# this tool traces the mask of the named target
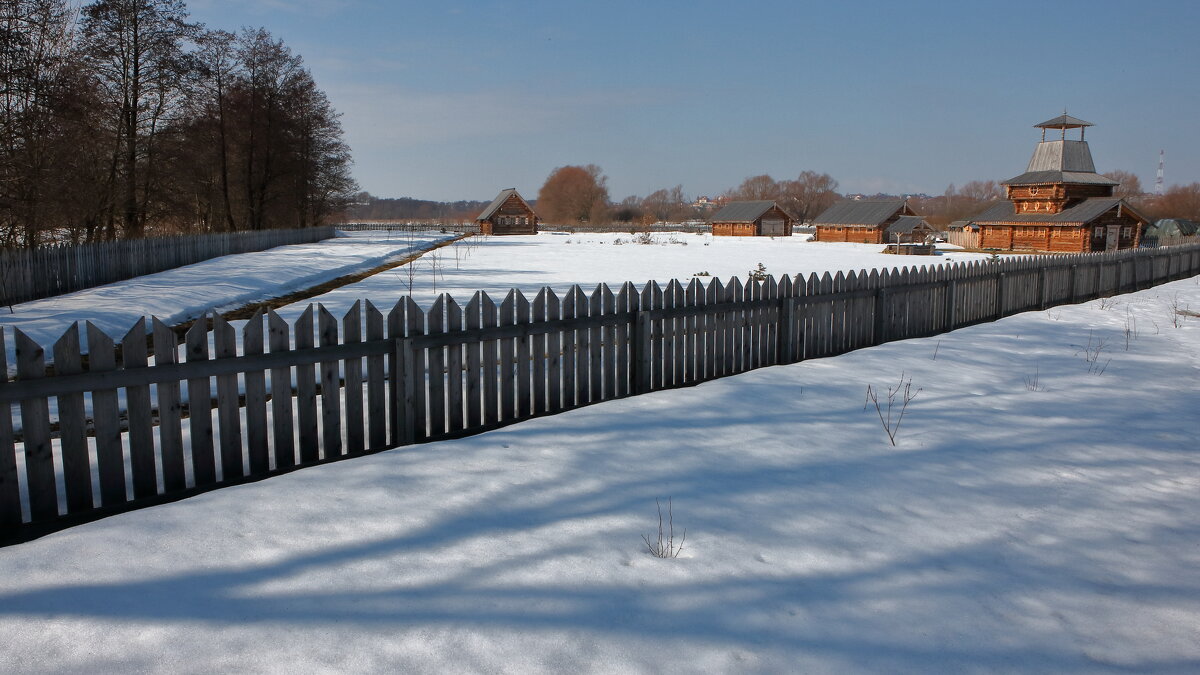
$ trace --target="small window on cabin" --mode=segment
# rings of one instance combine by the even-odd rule
[[[1131,227],[1129,226],[1124,226],[1122,229],[1122,236],[1125,237],[1129,237],[1131,234]]]
[[[1104,236],[1102,227],[1096,227],[1093,231],[1093,238],[1099,239]]]

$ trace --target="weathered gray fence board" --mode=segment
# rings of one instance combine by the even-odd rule
[[[45,398],[22,400],[20,405],[24,442],[27,486],[31,515],[33,520],[55,518],[58,514],[58,504],[56,480],[51,439],[48,402]],[[45,361],[43,348],[18,329],[14,329],[18,378],[24,379],[41,378],[45,376]]]
[[[93,418],[101,503],[105,506],[123,503],[127,500],[125,468],[120,426],[117,391],[113,389],[93,391],[92,398]],[[89,321],[86,326],[89,355],[89,371],[102,372],[114,370],[116,366],[113,340]],[[210,467],[213,460],[210,434],[207,459]],[[198,333],[204,338],[205,356],[207,355],[207,336],[202,327]],[[206,394],[204,412],[208,411],[209,400]],[[215,470],[212,470],[210,483],[216,481]]]
[[[545,413],[547,409],[547,379],[548,375],[547,358],[547,334],[543,333],[532,336],[531,349],[533,383],[532,384],[532,414],[537,415]],[[546,311],[546,300],[548,288],[542,287],[534,298],[531,310],[531,323],[542,323],[547,320]]]
[[[532,359],[531,338],[528,334],[523,334],[515,339],[515,360],[514,365],[515,373],[516,419],[527,419],[531,414],[532,409],[531,398]],[[526,296],[518,290],[515,292],[514,317],[514,325],[527,325],[532,324],[531,305]]]
[[[446,364],[447,432],[454,433],[461,431],[464,427],[463,417],[464,407],[464,390],[462,378],[463,364],[462,345],[452,344],[446,347]],[[463,326],[462,309],[453,298],[446,295],[446,332],[451,333],[461,332]]]
[[[135,498],[146,498],[158,494],[157,470],[153,434],[153,425],[150,387],[146,385],[127,387],[126,398],[128,417],[128,437],[133,493]],[[130,330],[122,340],[122,368],[128,370],[148,367],[148,352],[146,322],[142,317]]]
[[[250,475],[261,476],[270,473],[270,450],[268,436],[268,420],[266,400],[266,379],[264,370],[257,370],[245,373],[246,440]],[[263,314],[260,309],[243,325],[242,336],[243,351],[247,356],[264,354]]]
[[[245,473],[242,449],[242,439],[240,415],[238,379],[237,374],[225,374],[217,377],[218,418],[220,433],[220,451],[223,481],[244,477]],[[213,314],[213,326],[215,355],[217,359],[237,358],[236,332],[221,316]]]
[[[17,529],[23,521],[15,447],[14,431],[12,423],[12,405],[8,402],[0,402],[0,531]],[[0,326],[0,385],[8,383],[7,342],[5,329]]]
[[[385,357],[381,355],[367,356],[367,394],[368,444],[370,449],[381,449],[387,445],[387,422],[389,418],[385,393],[386,389],[385,372]],[[368,300],[365,304],[366,332],[366,340],[370,342],[379,341],[385,338],[383,314]]]
[[[343,448],[341,422],[342,418],[339,361],[329,360],[319,363],[321,390],[321,423],[323,454],[324,459],[335,458],[343,454]],[[318,317],[319,343],[321,347],[331,347],[339,344],[339,332],[337,319],[322,305],[318,305]]]
[[[299,441],[299,462],[305,464],[317,462],[320,458],[319,437],[316,396],[316,373],[312,364],[296,365],[296,423]],[[294,327],[294,346],[296,350],[314,348],[314,307],[310,304],[296,321]]]
[[[466,354],[466,382],[464,387],[466,423],[467,428],[480,428],[486,423],[483,418],[481,376],[482,362],[482,341],[465,344]],[[465,316],[465,326],[469,331],[482,328],[481,317],[481,293],[477,291],[466,305]]]
[[[58,397],[62,467],[67,509],[68,514],[89,510],[94,507],[90,456],[87,439],[86,411],[83,393],[72,392]],[[75,374],[83,372],[78,325],[76,321],[54,345],[54,362],[56,373],[65,374]],[[0,415],[6,415],[8,404],[3,404],[4,408]]]
[[[157,383],[156,389],[159,418],[159,441],[164,491],[169,493],[184,490],[187,485],[182,429],[182,408],[179,380]],[[178,345],[175,333],[164,323],[155,318],[152,322],[155,368],[172,365],[178,362]]]
[[[343,362],[345,426],[346,432],[346,449],[348,453],[362,453],[366,448],[366,435],[364,426],[363,377],[362,357],[348,357]],[[348,344],[362,343],[362,301],[356,301],[342,319],[343,333],[343,343]]]
[[[270,370],[273,437],[275,466],[277,470],[284,470],[296,465],[295,431],[293,421],[293,402],[291,369],[286,367],[277,367]],[[290,332],[287,323],[273,311],[267,311],[269,349],[272,354],[281,354],[290,351]]]

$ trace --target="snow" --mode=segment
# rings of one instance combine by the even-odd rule
[[[331,672],[357,671],[650,672],[1197,672],[1200,664],[1200,456],[1194,416],[1200,391],[1200,320],[1174,315],[1171,306],[1200,308],[1200,280],[1193,278],[1109,300],[1011,316],[998,322],[580,409],[465,439],[416,446],[310,469],[84,525],[0,552],[0,661],[8,672],[182,671]],[[905,377],[919,389],[891,446],[874,409],[863,409],[867,384],[885,393]],[[655,499],[668,500],[686,541],[680,558],[664,560],[647,555],[641,536],[656,533]],[[773,272],[809,270],[785,264],[806,245],[783,245],[778,259],[765,242],[752,252]],[[661,247],[663,277],[722,263],[721,259],[670,261],[674,248]],[[525,250],[507,238],[494,248],[520,272]],[[463,280],[493,278],[480,245]],[[603,278],[575,269],[579,281],[623,280],[631,274],[619,266]],[[726,261],[720,273],[744,273],[745,257]],[[531,271],[518,277],[538,285],[550,278]]]
[[[363,271],[456,236],[442,233],[354,232],[321,242],[283,246],[258,252],[225,256],[170,270],[68,294],[15,305],[11,314],[0,309],[0,327],[17,327],[43,346],[51,346],[74,321],[90,321],[118,340],[143,316],[154,316],[171,325],[192,319],[209,309],[230,310],[252,302],[280,296],[356,272]],[[11,329],[7,331],[10,366],[12,361]]]

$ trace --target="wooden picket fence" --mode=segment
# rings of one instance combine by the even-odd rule
[[[0,250],[0,307],[53,296],[180,267],[226,255],[258,251],[284,245],[315,242],[333,237],[336,233],[332,225],[311,228],[215,233],[96,242],[75,245],[65,244],[29,249]]]
[[[627,396],[694,384],[771,365],[834,355],[890,341],[932,335],[1011,314],[1130,291],[1200,273],[1200,245],[1074,256],[1044,256],[929,267],[749,281],[625,284],[615,292],[604,284],[587,293],[576,285],[562,296],[545,287],[531,299],[515,289],[498,303],[480,291],[464,305],[444,294],[427,310],[403,297],[386,315],[370,303],[357,303],[340,320],[321,306],[311,306],[291,325],[272,312],[250,318],[240,333],[218,316],[194,324],[179,343],[175,332],[157,320],[139,322],[117,343],[93,326],[87,326],[88,355],[81,354],[79,330],[74,326],[52,347],[53,373],[46,371],[45,349],[15,329],[16,379],[9,380],[3,331],[0,343],[0,541],[18,541],[90,519],[327,462],[404,445],[473,434],[523,420]]]

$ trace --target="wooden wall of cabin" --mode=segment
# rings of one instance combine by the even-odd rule
[[[723,223],[714,222],[712,225],[712,232],[714,236],[756,236],[758,228],[756,223],[729,222]]]
[[[1116,226],[1122,228],[1118,238],[1117,249],[1135,248],[1139,246],[1143,229],[1146,224],[1124,212],[1118,215],[1118,209],[1113,209],[1089,223],[1088,233],[1090,244],[1084,251],[1105,251],[1107,244],[1107,227]],[[1100,237],[1096,237],[1097,230],[1102,228],[1102,233]]]
[[[855,243],[882,244],[882,230],[874,227],[859,227],[840,225],[816,225],[817,241],[828,242],[844,242]]]

